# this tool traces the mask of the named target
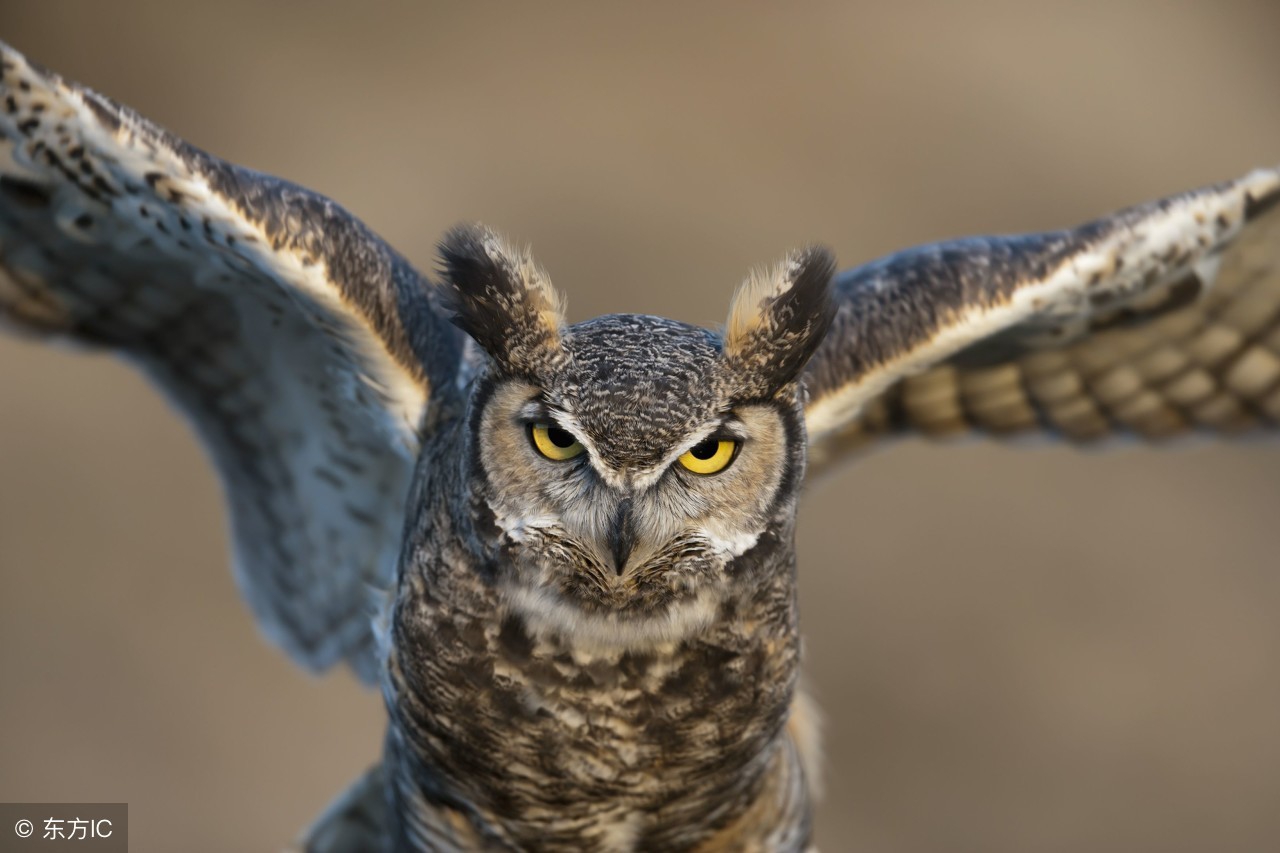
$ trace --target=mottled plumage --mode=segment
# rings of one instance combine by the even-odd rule
[[[1123,434],[1153,441],[1194,432],[1233,434],[1280,423],[1280,213],[1280,171],[1262,168],[1245,177],[1121,211],[1070,230],[1012,237],[974,238],[912,249],[840,274],[832,285],[841,308],[832,332],[808,368],[810,400],[808,422],[815,454],[825,460],[880,434],[916,430],[935,437],[976,430],[1003,436],[1040,430],[1082,444]]]
[[[419,442],[417,435],[429,397],[452,388],[461,342],[433,307],[425,281],[397,254],[336,204],[302,188],[225,163],[194,148],[100,95],[65,82],[0,45],[0,326],[116,349],[147,372],[189,416],[214,457],[230,499],[238,582],[267,633],[296,659],[317,671],[347,658],[367,680],[376,677],[369,632],[370,587],[384,587],[393,577],[407,484]],[[411,342],[404,329],[412,321],[417,338]]]
[[[723,332],[650,316],[612,315],[569,326],[547,273],[484,227],[459,227],[444,238],[434,285],[335,203],[291,184],[222,162],[0,44],[0,320],[12,330],[111,348],[139,364],[188,415],[210,449],[229,493],[239,584],[269,636],[313,670],[344,660],[383,690],[389,718],[384,759],[326,812],[301,843],[306,849],[805,850],[817,777],[814,714],[798,687],[800,661],[794,534],[798,498],[810,455],[824,463],[887,433],[1040,432],[1085,442],[1122,432],[1150,440],[1200,429],[1230,434],[1280,423],[1280,170],[1273,169],[1108,216],[1070,231],[922,246],[838,275],[827,251],[804,249],[738,291]]]

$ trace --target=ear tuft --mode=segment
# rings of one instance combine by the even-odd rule
[[[452,312],[454,323],[470,336],[507,372],[536,378],[541,377],[555,362],[560,352],[561,330],[564,325],[564,301],[527,251],[513,249],[496,233],[480,225],[457,226],[445,235],[439,246],[445,303]]]
[[[828,291],[836,269],[834,256],[825,248],[810,247],[791,254],[770,273],[755,273],[739,288],[732,302],[724,337],[724,355],[743,384],[742,393],[752,396],[771,396],[795,378],[821,342],[834,318],[835,308]]]

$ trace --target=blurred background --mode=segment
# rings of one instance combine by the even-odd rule
[[[298,181],[337,198],[425,269],[441,231],[459,220],[483,220],[530,244],[569,298],[571,319],[628,310],[717,324],[744,272],[803,242],[824,241],[848,267],[910,244],[967,234],[1047,229],[1280,160],[1280,7],[1261,3],[1023,6],[796,4],[468,5],[84,3],[0,1],[0,36],[39,61],[117,98],[217,155]],[[817,836],[825,851],[1267,851],[1280,839],[1280,447],[1264,442],[1091,452],[909,441],[869,455],[808,488],[799,539],[809,674],[827,717],[827,791]],[[218,484],[183,422],[134,373],[116,361],[0,339],[0,800],[129,801],[134,851],[277,850],[379,754],[384,712],[346,673],[309,678],[259,637],[231,582]]]

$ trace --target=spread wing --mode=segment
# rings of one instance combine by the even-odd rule
[[[815,459],[820,465],[881,436],[915,431],[933,437],[974,431],[1002,437],[1041,432],[1081,444],[1123,434],[1151,441],[1196,431],[1231,435],[1280,423],[1280,169],[1262,169],[1236,180],[1128,209],[1070,230],[1012,237],[972,238],[911,249],[838,275],[832,288],[839,308],[831,331],[807,367],[807,424]]]
[[[317,671],[345,658],[366,678],[373,676],[370,588],[389,585],[399,546],[407,485],[427,410],[454,385],[459,337],[435,307],[434,295],[407,262],[337,204],[303,188],[229,164],[198,150],[110,100],[48,72],[0,43],[0,327],[112,349],[141,367],[188,416],[210,451],[230,503],[237,580],[266,633],[300,662]]]

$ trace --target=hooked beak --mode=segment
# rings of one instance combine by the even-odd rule
[[[615,571],[619,577],[623,574],[627,561],[636,543],[636,536],[632,511],[632,501],[629,497],[619,503],[610,524],[608,535],[608,545],[614,564]]]

